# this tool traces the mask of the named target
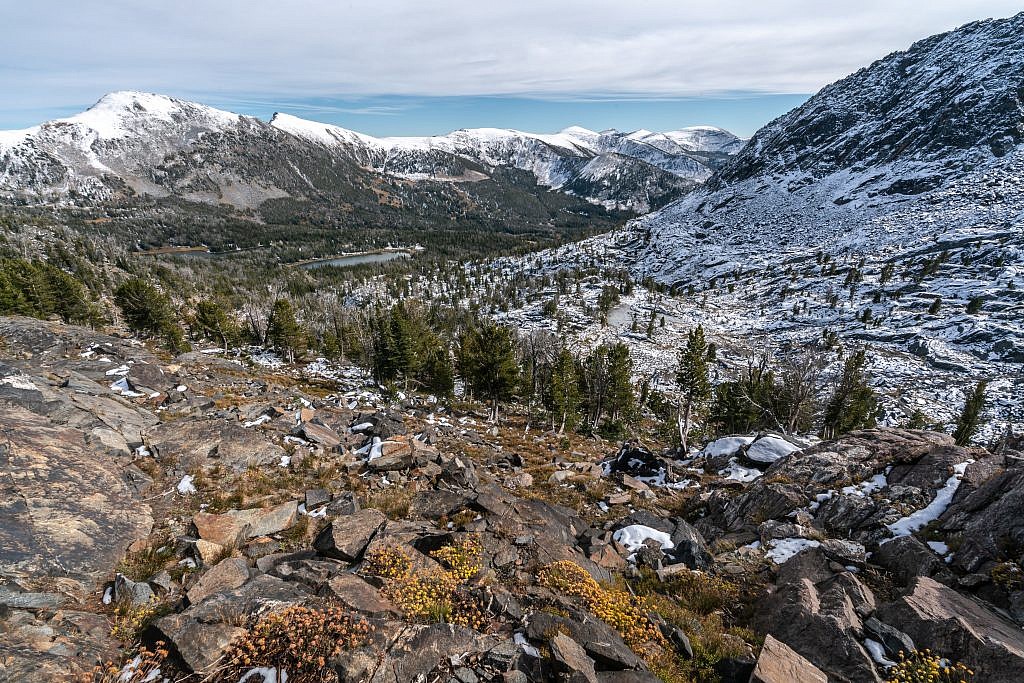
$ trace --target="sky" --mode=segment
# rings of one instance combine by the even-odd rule
[[[718,125],[746,137],[763,124],[799,104],[819,88],[921,38],[979,19],[1010,16],[1024,9],[1021,3],[996,0],[861,0],[833,4],[818,0],[631,0],[174,0],[0,0],[3,34],[0,40],[0,129],[21,128],[81,111],[112,90],[158,92],[268,119],[277,110],[378,135],[433,135],[464,127],[492,126],[551,132],[574,124],[594,128],[669,130],[691,125]]]

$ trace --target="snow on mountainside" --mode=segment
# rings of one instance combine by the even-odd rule
[[[554,134],[537,134],[505,129],[484,128],[459,130],[444,136],[374,138],[332,125],[308,121],[284,114],[276,114],[270,125],[293,135],[345,151],[377,171],[414,179],[471,180],[479,177],[467,174],[462,161],[492,166],[510,166],[533,173],[541,185],[566,190],[608,205],[647,211],[657,199],[707,179],[713,171],[706,154],[732,154],[742,146],[742,141],[724,130],[707,127],[656,134],[645,131],[643,137],[611,130],[598,133],[579,127],[571,127]]]
[[[631,222],[624,230],[506,265],[509,271],[545,272],[577,266],[628,267],[636,279],[650,278],[673,287],[674,298],[640,292],[626,300],[615,324],[600,330],[581,327],[576,332],[588,339],[621,338],[632,345],[635,358],[649,371],[668,363],[686,330],[700,322],[721,345],[764,345],[777,350],[800,349],[834,331],[846,345],[869,345],[876,385],[884,392],[889,421],[903,421],[917,409],[943,422],[951,419],[971,382],[990,379],[989,413],[994,429],[1024,421],[1024,197],[1024,13],[1005,20],[981,21],[919,42],[823,89],[805,104],[760,129],[732,161],[701,188],[665,208]],[[659,343],[630,332],[630,320],[647,321],[653,312],[668,319],[667,332]],[[521,325],[546,325],[537,302],[507,316]]]
[[[113,177],[124,182],[137,192],[159,195],[167,194],[145,178],[153,166],[161,162],[165,156],[179,152],[207,133],[224,131],[241,124],[243,117],[201,105],[152,94],[133,92],[117,92],[106,95],[87,111],[68,118],[55,120],[21,131],[0,132],[0,192],[30,197],[55,196],[73,193],[87,197],[108,198],[112,193],[110,181]]]
[[[445,136],[414,138],[376,138],[334,126],[307,121],[285,114],[276,114],[270,123],[159,95],[134,92],[109,93],[86,112],[21,131],[0,131],[0,196],[27,202],[131,200],[133,195],[178,196],[191,200],[253,207],[270,198],[293,196],[309,179],[299,167],[348,164],[410,180],[483,180],[496,167],[513,167],[534,174],[540,185],[568,192],[608,206],[644,211],[666,203],[709,177],[723,150],[735,151],[740,141],[724,130],[703,128],[696,132],[677,131],[662,137],[655,144],[613,131],[598,133],[575,127],[550,136],[497,129],[460,130]],[[702,141],[712,131],[710,142],[675,143],[673,136]],[[253,168],[254,159],[267,167]]]

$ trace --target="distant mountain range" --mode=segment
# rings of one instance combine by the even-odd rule
[[[347,193],[350,185],[373,183],[367,172],[412,181],[472,182],[491,177],[495,168],[514,168],[534,174],[537,184],[613,208],[644,212],[674,199],[705,180],[731,155],[742,149],[743,141],[724,130],[708,127],[688,128],[667,133],[591,131],[576,126],[548,136],[501,129],[463,129],[444,136],[411,138],[376,138],[338,127],[277,113],[269,122],[159,95],[136,92],[114,92],[83,113],[24,130],[0,132],[0,197],[23,203],[69,203],[130,202],[133,197],[174,197],[196,202],[255,209],[268,199],[329,197]]]

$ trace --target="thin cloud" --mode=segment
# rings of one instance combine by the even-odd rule
[[[916,40],[975,19],[1015,14],[1019,3],[1000,0],[951,1],[881,0],[829,4],[814,0],[726,0],[715,3],[673,0],[624,3],[619,0],[519,0],[514,3],[444,0],[416,4],[405,0],[308,0],[286,3],[263,0],[181,0],[175,3],[140,3],[133,0],[37,0],[31,3],[4,1],[4,40],[0,48],[0,87],[5,94],[0,111],[32,111],[90,103],[109,90],[138,89],[196,98],[214,92],[220,102],[250,98],[260,103],[384,95],[409,97],[514,96],[544,99],[731,97],[739,93],[808,93]],[[371,101],[346,112],[382,116],[399,113]]]

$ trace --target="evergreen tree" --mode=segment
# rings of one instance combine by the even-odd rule
[[[711,396],[711,387],[708,368],[708,347],[702,325],[698,325],[688,336],[686,346],[680,350],[676,379],[680,394],[677,422],[681,449],[685,453],[688,447],[688,439],[693,420]]]
[[[510,329],[488,321],[477,327],[472,327],[465,331],[461,339],[459,356],[462,374],[478,397],[490,403],[490,420],[497,423],[499,403],[507,401],[514,397],[519,384],[519,369],[517,361],[514,334]]]
[[[115,290],[114,299],[116,304],[121,310],[129,329],[141,334],[149,336],[162,337],[169,348],[173,351],[179,351],[184,348],[183,331],[177,321],[170,299],[154,285],[138,276],[125,281]]]
[[[865,349],[859,349],[845,360],[842,376],[826,405],[823,417],[824,424],[822,434],[824,438],[832,438],[856,429],[873,427],[875,423],[875,413],[878,406],[874,392],[868,385],[865,372],[866,354]]]
[[[579,380],[576,361],[571,352],[563,348],[559,353],[552,368],[550,380],[550,405],[554,416],[559,422],[558,434],[561,435],[567,427],[571,429],[575,427],[579,417],[580,398],[579,387]]]
[[[985,393],[987,386],[987,381],[981,380],[977,384],[972,392],[966,399],[953,434],[956,444],[962,446],[968,446],[980,427],[980,418],[985,402]]]
[[[55,316],[67,323],[98,325],[101,317],[99,310],[90,300],[83,283],[70,274],[45,261],[29,261],[22,259],[0,259],[0,314],[24,315],[41,318]]]
[[[428,347],[424,356],[422,371],[424,387],[440,397],[450,397],[454,388],[454,374],[450,356],[450,351],[448,346],[435,337],[431,337],[434,343]]]
[[[228,315],[221,305],[211,300],[203,300],[196,306],[195,325],[202,334],[221,343],[226,354],[230,345],[239,341],[239,330],[237,325]]]
[[[274,303],[268,322],[267,333],[267,339],[270,345],[279,353],[285,356],[289,362],[293,362],[297,354],[304,350],[305,337],[296,319],[292,304],[287,299],[277,299]]]
[[[606,406],[610,422],[614,424],[620,421],[630,422],[634,406],[634,391],[632,383],[632,362],[629,352],[628,346],[620,342],[610,347],[607,356],[607,377]]]

